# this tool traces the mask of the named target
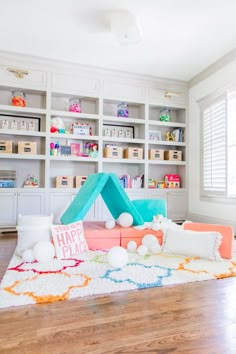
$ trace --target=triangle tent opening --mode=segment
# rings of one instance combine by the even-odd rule
[[[119,179],[115,174],[101,173],[95,174],[90,174],[83,185],[70,205],[60,219],[63,224],[67,224],[75,222],[83,219],[90,208],[100,194],[102,197],[110,212],[115,220],[118,218],[121,213],[126,212],[130,213],[133,218],[133,225],[144,225],[144,220],[130,200],[120,183]]]

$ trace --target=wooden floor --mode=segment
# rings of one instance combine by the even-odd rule
[[[213,280],[161,288],[156,288],[117,293],[109,296],[92,297],[42,305],[32,305],[0,310],[0,354],[69,354],[142,353],[221,354],[236,354],[236,278],[219,280]],[[13,253],[16,242],[15,237],[0,237],[0,274],[1,278]]]

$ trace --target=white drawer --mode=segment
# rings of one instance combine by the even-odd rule
[[[179,107],[184,107],[186,103],[186,96],[185,92],[181,91],[181,89],[172,89],[174,90],[166,89],[155,89],[151,88],[150,87],[149,92],[150,103],[160,104],[169,107],[176,107],[181,106]]]
[[[46,88],[47,76],[46,72],[41,71],[37,70],[29,70],[26,68],[21,67],[5,66],[0,66],[0,78],[1,82],[6,83],[14,83],[18,85],[20,86],[18,87],[28,87],[37,86],[41,88]],[[21,75],[18,75],[17,71],[21,72],[21,71],[29,73],[27,74],[23,74],[22,77],[18,77]],[[16,70],[16,72],[13,72],[9,70]]]

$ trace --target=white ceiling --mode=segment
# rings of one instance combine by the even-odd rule
[[[0,50],[21,53],[62,60],[94,66],[175,79],[189,80],[210,65],[236,47],[236,0],[230,0],[73,0],[9,0],[0,2]],[[107,12],[119,9],[128,10],[138,17],[142,30],[142,40],[139,44],[125,45],[120,45],[116,42],[107,22]]]

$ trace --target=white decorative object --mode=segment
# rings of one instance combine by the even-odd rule
[[[54,245],[55,245],[56,253],[57,258],[61,259],[68,258],[76,257],[80,254],[88,252],[88,247],[87,242],[84,236],[83,223],[81,220],[76,222],[65,225],[52,225],[51,230],[52,228],[52,233]]]
[[[137,252],[140,256],[145,256],[148,252],[148,248],[144,245],[142,245],[138,247]]]
[[[215,261],[221,260],[221,258],[218,249],[221,243],[222,237],[221,233],[215,232],[201,232],[186,230],[180,230],[169,228],[164,233],[162,248],[162,252],[175,254],[187,256],[195,256]]]
[[[121,214],[120,215],[117,220],[118,224],[123,227],[126,228],[130,227],[133,223],[133,219],[132,215],[126,212],[125,212]]]
[[[33,255],[36,260],[40,263],[46,263],[52,261],[55,255],[55,249],[52,243],[48,241],[40,241],[34,246],[33,251]]]
[[[137,248],[137,243],[134,241],[129,241],[127,245],[127,249],[131,252],[136,252]]]
[[[27,249],[29,250],[25,250],[22,254],[22,257],[25,263],[26,262],[33,262],[35,259],[33,252],[33,250],[31,249]]]
[[[115,226],[115,221],[112,219],[108,220],[105,222],[105,228],[109,229],[113,229]]]
[[[52,215],[48,216],[34,215],[24,215],[26,216],[19,215],[18,220],[18,224],[16,228],[18,232],[16,252],[20,257],[24,251],[28,249],[32,249],[35,244],[40,241],[50,241],[51,237],[51,230],[50,230],[52,223]]]
[[[151,245],[151,249],[150,250],[152,254],[156,254],[161,253],[161,247],[159,243],[155,243]]]
[[[123,248],[119,246],[115,246],[110,249],[107,255],[107,259],[109,264],[114,268],[122,268],[128,261],[128,255],[127,251]]]
[[[147,235],[143,236],[142,241],[142,245],[145,245],[149,251],[150,250],[151,250],[152,245],[157,244],[158,242],[157,237],[156,239],[155,235],[149,234],[145,234]]]

